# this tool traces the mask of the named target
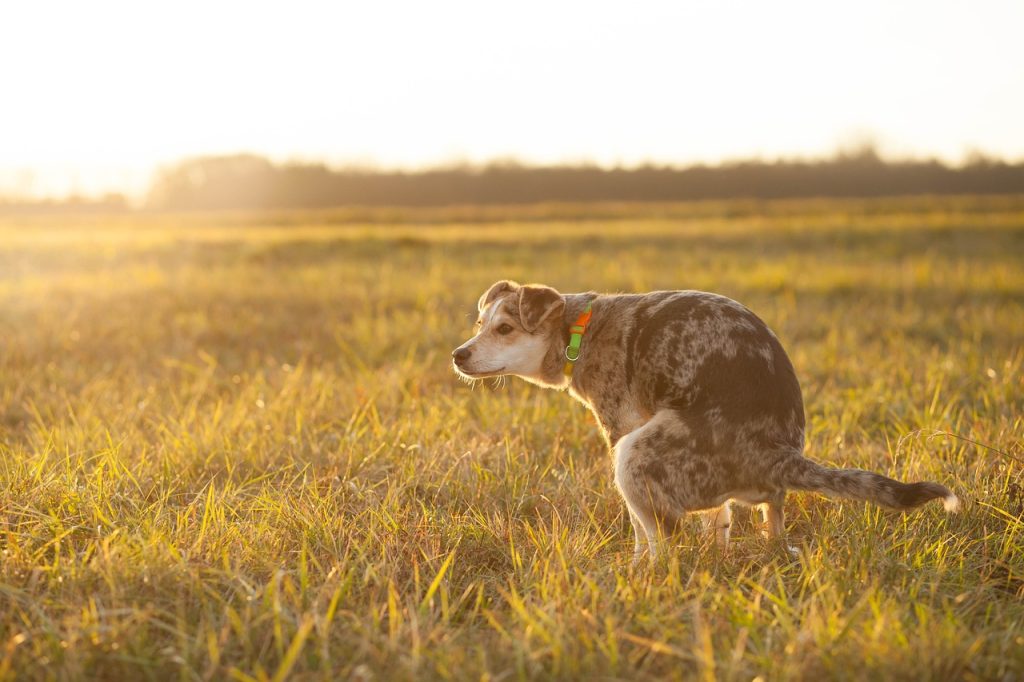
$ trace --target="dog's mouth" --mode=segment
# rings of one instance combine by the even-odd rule
[[[464,368],[453,362],[453,365],[457,373],[467,378],[476,379],[501,376],[504,372],[506,368],[505,366],[491,370],[471,370]]]

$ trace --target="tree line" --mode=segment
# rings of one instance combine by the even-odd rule
[[[355,206],[394,206],[399,207],[534,204],[549,202],[665,202],[707,199],[775,199],[815,197],[834,198],[971,194],[1024,194],[1024,161],[1014,163],[978,156],[958,167],[933,160],[885,160],[870,147],[820,160],[747,161],[683,167],[647,165],[633,168],[604,168],[592,165],[532,166],[511,162],[497,162],[481,166],[455,165],[418,171],[389,171],[347,168],[334,169],[319,163],[275,163],[263,157],[247,154],[190,158],[156,172],[143,207],[153,210],[192,210],[229,209],[252,210],[307,209]],[[0,200],[0,212],[43,210],[75,212],[128,210],[129,202],[118,194],[96,199],[73,198],[40,202]]]
[[[635,168],[603,168],[595,166],[565,166],[535,167],[505,161],[480,167],[456,166],[412,172],[336,169],[320,164],[276,164],[262,157],[247,155],[190,159],[157,173],[147,204],[155,209],[279,209],[354,206],[439,206],[465,204],[515,204],[549,202],[634,201],[670,201],[737,198],[770,199],[812,197],[866,197],[934,194],[1024,194],[1024,163],[1010,163],[979,157],[957,168],[934,160],[885,161],[871,149],[818,161],[752,161],[683,167],[647,165]]]

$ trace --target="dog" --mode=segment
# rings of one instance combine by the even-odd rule
[[[805,419],[801,390],[792,364],[775,334],[752,311],[725,296],[697,291],[659,291],[643,294],[562,294],[550,287],[503,280],[492,285],[479,299],[475,335],[452,352],[455,372],[468,379],[514,375],[546,388],[565,389],[592,411],[613,454],[615,483],[625,502],[635,536],[635,561],[646,551],[654,558],[664,538],[688,512],[702,512],[706,527],[713,528],[718,547],[728,548],[732,501],[761,508],[766,536],[784,543],[784,498],[790,489],[871,502],[894,510],[906,510],[940,498],[948,512],[957,510],[960,501],[947,487],[931,482],[903,483],[866,470],[829,468],[804,457]]]

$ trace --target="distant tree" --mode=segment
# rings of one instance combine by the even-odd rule
[[[42,199],[6,198],[0,197],[0,214],[64,213],[118,213],[130,210],[129,203],[123,195],[116,193],[109,193],[97,198],[88,198],[73,196],[62,199]]]
[[[270,208],[267,195],[279,181],[277,168],[265,158],[248,154],[193,158],[159,170],[152,184],[147,203],[157,208],[191,209],[236,208]]]

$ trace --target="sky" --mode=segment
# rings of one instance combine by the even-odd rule
[[[275,159],[410,168],[512,157],[530,163],[589,162],[608,165],[713,163],[740,158],[820,157],[870,137],[886,154],[934,157],[956,163],[973,150],[1018,161],[1024,154],[1024,0],[861,0],[855,3],[779,0],[770,3],[699,0],[611,2],[560,0],[394,2],[390,0],[290,2],[34,0],[0,4],[0,195],[48,196],[119,191],[136,197],[144,192],[155,168],[198,155],[252,152]]]

